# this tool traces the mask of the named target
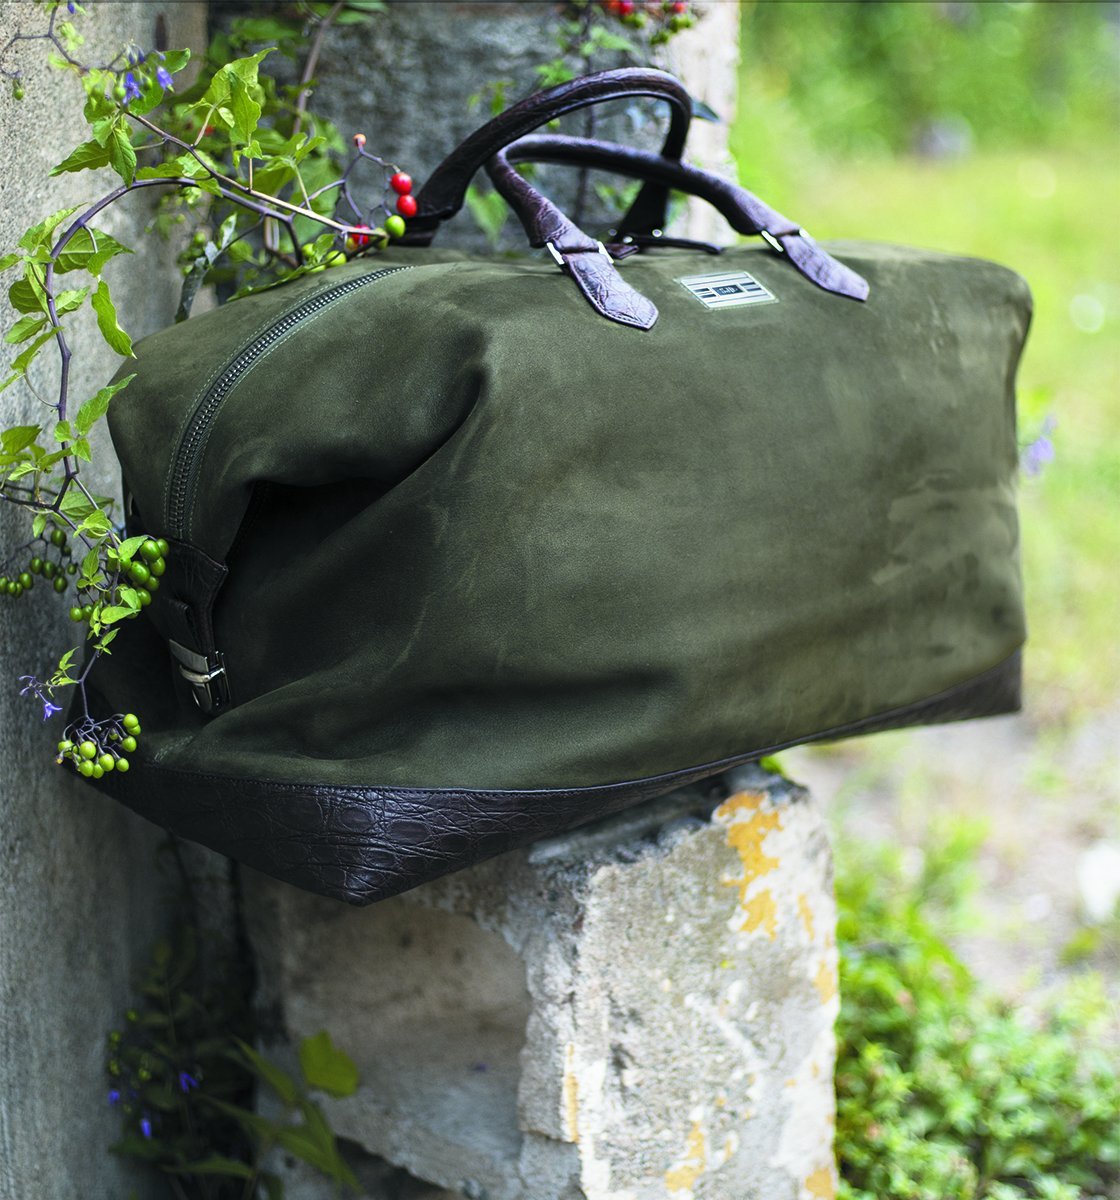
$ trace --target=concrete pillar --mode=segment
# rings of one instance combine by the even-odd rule
[[[830,854],[822,817],[803,790],[751,766],[569,834],[477,866],[365,910],[351,910],[252,875],[247,895],[265,1010],[278,1016],[277,1036],[295,1041],[325,1028],[357,1060],[363,1085],[353,1098],[324,1102],[331,1124],[353,1147],[356,1167],[375,1154],[454,1195],[490,1200],[806,1200],[833,1195],[833,1022],[838,1008]],[[290,1200],[327,1200],[328,1188],[296,1174],[289,1179]]]
[[[0,602],[0,1127],[0,1199],[147,1195],[139,1171],[107,1153],[120,1128],[105,1101],[104,1038],[131,1000],[131,976],[170,911],[155,864],[159,831],[78,783],[52,762],[59,718],[45,725],[36,705],[18,696],[17,676],[24,673],[49,674],[62,652],[77,643],[64,598],[47,597],[38,591],[20,600]],[[10,250],[25,228],[61,208],[92,200],[115,186],[110,172],[49,178],[49,170],[87,136],[78,81],[49,69],[44,43],[23,43],[9,53],[26,77],[26,99],[16,103],[7,84],[0,88],[0,255]],[[170,246],[143,233],[152,210],[136,199],[106,212],[99,226],[138,251],[106,270],[123,323],[135,337],[172,321],[179,283]],[[108,61],[128,39],[150,48],[157,18],[164,17],[170,45],[199,47],[205,42],[205,6],[196,3],[90,4],[81,24],[90,61]],[[89,309],[67,320],[74,355],[72,395],[84,400],[109,379],[120,361],[102,342]],[[32,33],[46,26],[42,8],[25,0],[5,0],[0,6],[0,46],[18,29]],[[26,385],[14,385],[0,396],[0,425],[43,420],[44,410]],[[0,547],[13,548],[31,536],[24,515],[0,503]],[[110,450],[102,441],[95,455],[100,469],[85,476],[94,491],[109,494],[118,486]],[[47,396],[57,387],[55,358],[48,350],[31,374],[35,389]],[[5,301],[11,273],[3,276],[2,326],[5,331],[16,319]],[[4,366],[16,351],[2,345]]]

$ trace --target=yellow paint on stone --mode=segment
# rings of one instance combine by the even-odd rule
[[[838,988],[835,970],[826,959],[822,959],[818,970],[813,982],[821,997],[822,1001],[826,1003],[836,996]]]
[[[575,1070],[575,1047],[572,1042],[566,1045],[565,1068],[562,1087],[564,1110],[565,1131],[569,1142],[579,1144],[578,1112],[579,1107],[578,1080]]]
[[[666,1187],[670,1193],[686,1193],[691,1198],[693,1186],[704,1173],[707,1166],[707,1150],[705,1134],[699,1122],[694,1122],[688,1137],[685,1155],[681,1162],[665,1173]]]
[[[770,941],[776,938],[777,915],[777,906],[770,889],[765,889],[744,903],[743,908],[745,916],[741,929],[745,932],[754,932],[762,927]]]
[[[810,941],[814,938],[814,921],[813,914],[806,895],[802,892],[798,897],[798,911],[803,924]]]
[[[835,1182],[833,1172],[829,1167],[821,1167],[805,1179],[805,1186],[811,1196],[816,1200],[835,1200]]]

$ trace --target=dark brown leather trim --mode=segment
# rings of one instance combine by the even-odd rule
[[[870,289],[865,279],[825,252],[796,224],[735,183],[689,165],[615,143],[555,135],[536,135],[521,139],[495,154],[486,167],[496,186],[514,172],[511,164],[524,161],[560,163],[600,168],[665,185],[706,200],[719,210],[737,232],[749,235],[768,235],[768,242],[786,255],[796,269],[823,289],[861,301],[866,300]],[[529,188],[533,195],[510,189],[509,201],[525,227],[532,244],[540,246],[538,222],[546,211],[532,198],[540,194]]]
[[[646,68],[625,68],[587,75],[527,97],[479,128],[444,159],[417,193],[418,213],[407,222],[406,244],[428,244],[441,222],[455,215],[463,205],[468,183],[485,162],[504,146],[556,118],[585,106],[636,96],[648,96],[669,101],[672,120],[661,153],[671,159],[681,158],[693,110],[689,93],[677,79],[664,72]],[[623,224],[627,232],[649,232],[663,223],[668,190],[656,180],[651,188],[643,189]]]
[[[138,759],[129,774],[110,773],[94,784],[157,824],[312,892],[358,905],[385,898],[452,871],[587,822],[794,745],[919,724],[931,724],[1013,712],[1019,709],[1021,659],[1018,651],[998,666],[930,698],[847,724],[715,762],[644,779],[600,786],[552,790],[383,789],[303,785],[183,772]]]

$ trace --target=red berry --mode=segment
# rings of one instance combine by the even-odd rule
[[[671,7],[671,11],[675,14],[681,15],[686,13],[688,6],[685,0],[675,0]]]
[[[370,236],[368,232],[357,232],[361,230],[369,230],[370,226],[363,224],[356,226],[356,229],[349,234],[347,240],[348,248],[353,249],[362,248],[368,245],[370,241]]]
[[[411,178],[408,174],[401,172],[397,172],[390,178],[389,183],[390,188],[399,195],[405,195],[411,192],[412,188],[412,182]]]
[[[396,206],[398,212],[406,218],[410,218],[416,215],[418,207],[415,197],[407,194],[399,195]]]
[[[355,146],[362,149],[366,143],[366,136],[362,133],[355,133],[352,140]]]
[[[633,14],[636,6],[634,0],[620,0],[617,11],[623,16],[629,16]]]

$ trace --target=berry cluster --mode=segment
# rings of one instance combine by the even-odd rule
[[[138,547],[138,559],[123,558],[112,546],[106,550],[106,560],[110,570],[117,570],[119,583],[134,588],[140,607],[147,607],[152,602],[152,594],[160,588],[160,581],[166,570],[166,556],[169,551],[167,540],[149,538]],[[89,602],[71,607],[69,615],[73,622],[88,622],[96,607],[96,603]]]
[[[77,574],[77,563],[64,561],[70,558],[71,552],[66,533],[60,529],[55,529],[48,535],[40,536],[24,548],[33,552],[24,570],[0,575],[0,594],[14,599],[33,589],[36,578],[43,578],[59,595],[67,590],[68,583],[67,576]],[[51,557],[52,552],[57,552],[58,559]],[[41,542],[43,551],[35,549]]]
[[[353,226],[346,238],[346,250],[352,254],[371,248],[382,251],[391,240],[403,236],[406,230],[405,218],[415,216],[418,208],[416,199],[412,194],[413,181],[409,175],[393,167],[386,167],[392,172],[387,179],[384,199],[379,206],[386,214],[383,223],[373,227],[363,222]],[[376,156],[365,152],[366,138],[364,134],[356,133],[352,139],[360,158],[366,158],[387,166]],[[390,203],[396,207],[396,213],[389,213]]]
[[[99,779],[109,771],[127,772],[130,768],[129,759],[124,755],[136,752],[141,725],[134,713],[118,714],[97,723],[87,718],[68,728],[65,737],[58,744],[57,762],[70,761],[83,777]]]
[[[654,44],[667,41],[671,34],[693,26],[696,19],[687,0],[646,0],[645,4],[637,0],[600,0],[601,6],[606,13],[619,19],[622,23],[635,28],[643,28],[652,21],[659,26],[650,37]]]

